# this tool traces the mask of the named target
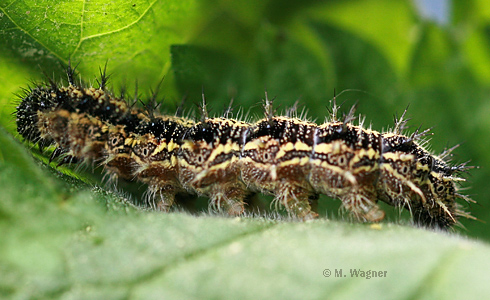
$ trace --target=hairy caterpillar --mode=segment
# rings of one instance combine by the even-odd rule
[[[444,160],[454,148],[436,157],[421,146],[421,138],[427,131],[404,135],[406,121],[404,112],[391,131],[382,133],[353,124],[354,108],[341,119],[337,118],[338,107],[334,99],[328,121],[319,125],[295,116],[292,110],[285,116],[276,116],[267,94],[264,101],[265,117],[252,123],[229,118],[229,110],[221,117],[208,117],[204,96],[200,120],[193,120],[177,116],[159,115],[153,107],[140,108],[112,95],[106,88],[107,77],[102,73],[99,88],[89,87],[74,82],[74,70],[68,67],[68,86],[62,87],[53,81],[27,89],[17,108],[17,130],[25,139],[38,144],[42,148],[55,145],[51,160],[57,159],[59,164],[75,162],[97,162],[104,166],[110,176],[139,181],[148,185],[148,203],[156,209],[168,211],[174,202],[176,193],[188,192],[209,197],[210,207],[225,210],[232,215],[241,215],[245,209],[245,199],[250,193],[259,192],[272,194],[276,204],[284,207],[290,215],[305,220],[318,217],[309,203],[321,194],[340,199],[344,207],[360,221],[377,222],[383,219],[385,214],[377,205],[378,199],[394,206],[408,208],[415,223],[429,227],[448,228],[457,223],[458,217],[474,218],[462,210],[456,199],[473,200],[457,192],[456,182],[464,180],[456,176],[470,167],[465,164],[454,166]]]

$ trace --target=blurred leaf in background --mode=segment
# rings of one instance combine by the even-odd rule
[[[367,225],[321,220],[310,223],[294,223],[260,219],[195,218],[181,213],[163,214],[141,211],[128,203],[123,196],[72,180],[35,162],[29,155],[29,149],[10,137],[16,133],[13,112],[22,88],[44,79],[43,72],[60,80],[69,61],[77,65],[82,79],[94,83],[100,68],[107,63],[115,91],[125,84],[131,90],[137,83],[142,99],[164,77],[165,110],[172,113],[183,97],[187,98],[189,109],[199,101],[202,88],[214,113],[220,113],[231,99],[254,115],[261,114],[260,102],[266,89],[282,110],[297,101],[308,109],[312,118],[322,123],[335,90],[345,110],[358,100],[359,110],[378,131],[392,126],[394,113],[400,114],[410,103],[411,126],[434,127],[430,144],[435,153],[455,144],[462,143],[453,159],[482,167],[470,172],[469,183],[462,184],[479,204],[465,206],[482,221],[464,220],[462,234],[489,242],[490,203],[488,179],[490,160],[490,4],[482,0],[458,1],[313,1],[225,1],[165,1],[161,0],[109,1],[14,1],[0,2],[0,124],[8,130],[0,130],[0,296],[50,298],[158,298],[162,297],[253,298],[258,294],[284,298],[317,298],[327,295],[361,298],[368,293],[382,299],[413,298],[483,297],[489,293],[482,281],[489,277],[489,245],[396,224],[396,212],[377,230]],[[340,278],[325,278],[321,273],[327,268],[376,268],[390,272],[386,279],[356,281],[347,289]],[[338,202],[322,197],[322,211],[337,217]],[[426,3],[443,2],[438,17],[433,17]],[[246,286],[257,286],[257,294]]]

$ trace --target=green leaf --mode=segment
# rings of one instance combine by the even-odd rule
[[[21,57],[24,63],[39,74],[38,64],[46,74],[59,73],[71,61],[86,80],[92,81],[99,68],[107,64],[117,87],[125,80],[131,87],[134,83],[133,77],[137,76],[141,89],[145,92],[168,74],[170,63],[169,45],[183,42],[189,38],[187,22],[192,19],[197,5],[192,0],[176,1],[147,0],[125,1],[105,1],[101,0],[84,2],[47,0],[43,1],[30,1],[11,1],[0,4],[0,48],[14,52]],[[173,95],[172,89],[166,87],[166,95]],[[170,83],[173,79],[167,78]]]
[[[5,195],[0,203],[0,229],[2,233],[2,245],[0,249],[0,295],[4,298],[91,298],[118,299],[131,297],[140,299],[183,298],[300,298],[313,299],[329,295],[335,298],[362,298],[367,294],[380,299],[415,298],[464,298],[468,296],[467,282],[478,288],[471,291],[471,297],[482,298],[489,292],[485,281],[488,275],[490,248],[486,245],[455,236],[392,224],[384,224],[375,226],[324,220],[303,223],[247,218],[197,217],[179,213],[164,214],[138,211],[129,206],[124,210],[107,209],[110,197],[83,190],[67,193],[55,187],[59,184],[29,157],[24,147],[1,130],[0,139],[6,149],[15,151],[18,157],[3,154],[0,166],[0,188]],[[385,277],[377,278],[355,277],[350,269],[381,272]],[[331,278],[323,275],[324,269],[331,269]],[[42,172],[45,176],[32,176]]]

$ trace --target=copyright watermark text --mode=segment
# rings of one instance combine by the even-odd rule
[[[331,277],[340,278],[349,277],[354,278],[356,277],[368,279],[375,278],[383,278],[387,277],[387,271],[385,270],[373,270],[351,269],[345,270],[343,269],[324,269],[323,272],[323,276],[326,277]]]

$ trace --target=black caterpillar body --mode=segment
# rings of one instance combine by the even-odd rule
[[[338,108],[334,99],[328,121],[320,125],[295,117],[293,113],[283,116],[274,115],[271,100],[264,99],[265,117],[255,122],[245,122],[228,117],[229,111],[222,117],[208,117],[204,100],[201,120],[196,121],[182,117],[161,115],[150,109],[139,108],[111,94],[105,87],[107,79],[103,74],[98,88],[86,87],[73,81],[73,70],[68,68],[69,85],[64,87],[52,82],[28,89],[17,108],[17,130],[27,140],[37,144],[42,148],[55,145],[51,160],[57,159],[60,164],[95,161],[104,166],[110,176],[139,181],[148,185],[148,204],[157,209],[167,212],[174,202],[176,193],[185,192],[209,196],[210,207],[236,215],[244,213],[246,197],[254,191],[273,194],[275,203],[284,207],[290,215],[305,220],[317,217],[317,213],[312,210],[310,202],[321,194],[340,199],[344,207],[359,221],[377,222],[383,219],[385,214],[377,205],[378,199],[394,206],[408,208],[415,223],[429,227],[448,228],[455,224],[460,216],[474,218],[461,209],[456,199],[472,200],[457,192],[458,173],[470,168],[464,164],[454,166],[445,161],[453,148],[438,156],[433,155],[422,146],[421,137],[428,132],[420,132],[404,135],[405,113],[397,120],[393,130],[382,133],[353,124],[354,109],[341,120],[336,117]]]

